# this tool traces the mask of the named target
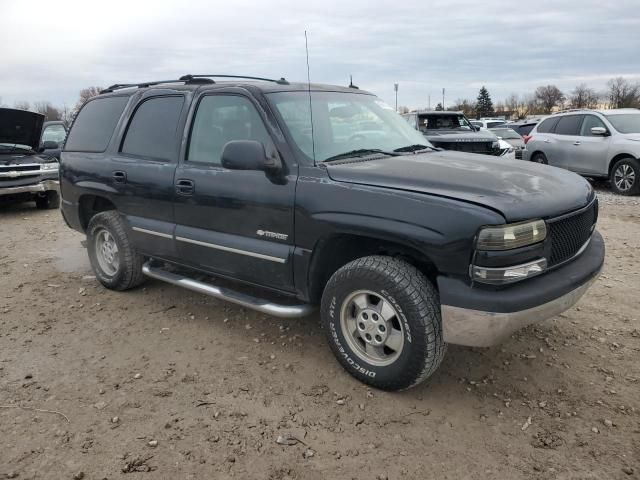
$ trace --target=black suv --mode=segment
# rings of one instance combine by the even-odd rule
[[[493,345],[525,325],[557,315],[575,303],[598,275],[604,260],[604,243],[596,229],[597,199],[588,182],[571,172],[523,162],[508,164],[494,157],[434,149],[390,107],[370,93],[352,88],[261,79],[213,80],[214,76],[185,76],[181,80],[112,86],[83,106],[69,132],[61,160],[62,212],[69,226],[87,234],[88,253],[97,278],[105,287],[122,291],[137,286],[148,276],[277,316],[294,317],[307,315],[319,303],[322,323],[334,354],[351,374],[372,386],[392,390],[408,388],[428,378],[441,363],[447,343],[477,346]],[[224,287],[210,276],[231,279]]]
[[[34,200],[38,209],[54,209],[59,207],[60,199],[59,194],[58,171],[59,165],[56,159],[44,153],[44,147],[49,146],[46,141],[43,146],[39,145],[44,119],[43,115],[28,111],[5,108],[0,108],[0,202],[11,201],[25,201]]]
[[[402,115],[412,127],[422,132],[432,145],[447,150],[452,150],[499,156],[507,152],[501,150],[497,136],[488,131],[482,131],[472,125],[462,112],[438,111],[419,111]]]

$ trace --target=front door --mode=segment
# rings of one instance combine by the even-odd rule
[[[590,128],[597,127],[601,127],[607,129],[604,123],[595,115],[588,114],[583,121],[578,142],[575,150],[576,154],[572,156],[569,168],[573,171],[583,174],[602,175],[606,176],[608,173],[608,153],[611,136],[593,135]]]
[[[276,152],[276,147],[254,102],[250,97],[236,94],[215,93],[203,95],[198,101],[191,123],[187,150],[176,172],[175,189],[176,247],[181,258],[193,267],[280,290],[293,291],[292,255],[294,242],[293,233],[293,212],[297,169],[287,170],[287,166],[283,161],[283,171],[278,174],[269,175],[261,171],[228,170],[221,166],[221,154],[225,143],[234,140],[255,140],[261,142],[267,151]]]

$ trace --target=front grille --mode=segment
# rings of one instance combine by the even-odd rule
[[[20,165],[13,164],[9,165],[0,165],[0,172],[7,172],[14,171],[18,172],[27,171],[36,171],[40,170],[40,164],[26,164]]]
[[[547,221],[548,235],[551,242],[551,252],[549,258],[549,266],[557,265],[570,259],[577,254],[590,237],[597,219],[598,211],[598,203],[596,198],[587,208],[574,214]]]
[[[447,142],[431,141],[435,146],[446,150],[450,150],[467,152],[491,155],[495,155],[498,153],[492,148],[493,142]]]

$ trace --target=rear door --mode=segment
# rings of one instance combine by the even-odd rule
[[[174,190],[173,183],[180,148],[181,128],[184,124],[186,98],[183,92],[156,90],[150,90],[140,97],[130,108],[131,113],[121,127],[121,136],[117,146],[117,151],[110,159],[110,183],[118,191],[120,204],[119,209],[125,215],[131,229],[131,237],[135,246],[139,251],[147,254],[170,259],[175,257],[175,247],[173,237],[175,227],[173,205]]]
[[[575,145],[575,154],[571,156],[569,169],[582,174],[602,175],[606,176],[608,173],[608,152],[612,136],[593,135],[590,128],[597,127],[601,127],[608,130],[603,121],[595,115],[591,114],[586,114],[582,124],[577,145]]]
[[[275,120],[265,123],[267,112],[251,97],[233,90],[229,91],[220,90],[204,94],[199,98],[190,122],[188,148],[176,173],[175,190],[176,247],[181,259],[196,268],[277,289],[291,291],[293,287],[292,255],[294,242],[293,229],[294,200],[297,170],[283,160],[284,171],[274,176],[261,171],[228,170],[221,165],[221,154],[225,143],[234,140],[254,140],[262,143],[266,151],[281,156],[274,141],[277,136]]]
[[[553,133],[553,137],[555,144],[552,157],[548,158],[549,164],[567,169],[572,169],[577,163],[576,157],[580,155],[576,148],[580,145],[580,139],[579,135],[584,115],[567,115],[560,117]]]

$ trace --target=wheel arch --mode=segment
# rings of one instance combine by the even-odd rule
[[[609,163],[608,170],[608,178],[611,178],[612,171],[615,164],[619,161],[623,159],[630,158],[628,159],[638,160],[635,156],[629,153],[622,152],[624,153],[619,153],[612,158]]]
[[[105,196],[94,194],[84,194],[78,198],[79,217],[80,223],[84,232],[87,228],[92,217],[98,213],[111,210],[117,210],[116,206],[110,199]]]
[[[436,285],[436,279],[438,272],[435,262],[424,253],[414,246],[395,240],[391,240],[368,234],[345,233],[333,233],[319,239],[314,247],[307,275],[307,281],[309,298],[312,303],[318,303],[321,299],[324,288],[331,277],[339,268],[356,259],[372,255],[385,255],[403,259],[414,266]]]

